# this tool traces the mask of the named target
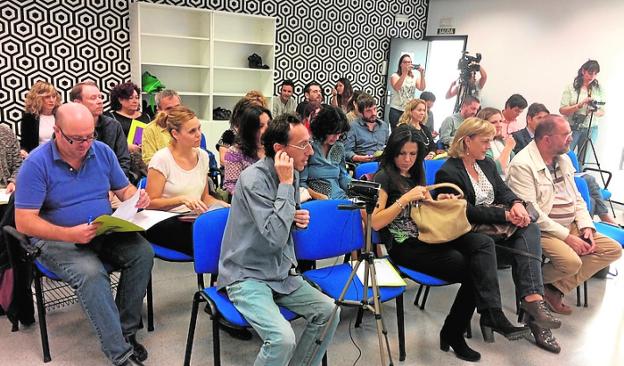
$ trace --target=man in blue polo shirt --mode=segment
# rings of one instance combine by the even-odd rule
[[[377,118],[377,109],[375,99],[371,96],[367,94],[363,94],[358,98],[357,103],[358,109],[361,114],[360,118],[354,120],[347,135],[345,145],[345,154],[346,160],[357,164],[365,162],[375,161],[378,155],[384,148],[387,142],[389,135],[389,123]]]
[[[122,202],[133,196],[137,189],[129,183],[121,168],[113,151],[104,143],[96,141],[94,119],[86,107],[77,103],[67,103],[57,110],[53,139],[34,150],[20,170],[17,180],[24,183],[18,186],[15,195],[15,214],[17,230],[33,238],[31,240],[41,251],[39,259],[42,263],[74,288],[77,296],[100,341],[103,352],[116,365],[140,365],[147,357],[147,351],[135,338],[140,323],[142,302],[150,276],[153,260],[153,252],[148,242],[137,233],[115,233],[96,237],[97,224],[91,224],[92,219],[112,212],[107,193],[112,190]],[[122,270],[116,300],[111,295],[109,277],[102,261]],[[136,207],[145,208],[149,203],[149,197],[142,190]]]

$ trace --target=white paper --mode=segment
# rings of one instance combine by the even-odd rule
[[[405,282],[398,272],[389,261],[385,258],[376,258],[374,260],[376,273],[377,285],[380,286],[406,286]],[[358,268],[357,275],[363,285],[364,279],[365,263],[361,263]],[[369,271],[369,277],[368,286],[372,288],[372,283]]]
[[[143,210],[143,211],[136,213],[129,221],[147,230],[154,225],[164,220],[174,216],[179,215],[177,213],[155,210]]]
[[[11,194],[7,194],[5,188],[1,188],[3,189],[0,189],[0,204],[7,204],[10,198]]]
[[[127,200],[122,202],[111,216],[119,218],[124,220],[133,222],[133,218],[138,210],[136,206],[140,196],[140,191],[138,188],[133,196]]]

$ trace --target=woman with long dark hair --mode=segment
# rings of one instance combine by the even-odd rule
[[[272,118],[271,113],[267,108],[261,106],[250,104],[243,109],[238,120],[238,131],[234,145],[230,146],[224,157],[224,180],[223,187],[227,190],[229,194],[234,194],[234,189],[241,172],[264,156],[264,149],[261,143],[261,137]]]
[[[569,150],[573,150],[578,147],[577,154],[580,161],[584,163],[585,151],[578,150],[586,144],[588,134],[592,141],[596,141],[600,119],[604,114],[604,107],[596,105],[592,105],[592,101],[604,102],[605,98],[604,94],[596,78],[600,70],[600,64],[595,60],[587,60],[579,69],[573,83],[565,88],[562,96],[559,111],[569,122],[573,132],[573,139]],[[591,131],[589,128],[591,110],[594,111],[592,122]]]
[[[416,89],[422,91],[426,88],[425,75],[425,70],[421,65],[416,68],[420,75],[416,76],[413,71],[414,67],[410,55],[405,54],[400,57],[397,72],[392,74],[390,78],[391,85],[393,89],[392,94],[392,98],[390,103],[389,122],[392,128],[396,127],[398,121],[404,110],[406,103],[415,98]]]
[[[401,125],[394,129],[380,159],[380,169],[375,176],[375,181],[381,184],[378,201],[372,217],[372,225],[375,230],[380,230],[385,243],[390,243],[389,254],[394,263],[452,282],[460,282],[461,286],[440,333],[440,348],[445,351],[452,347],[457,357],[469,361],[478,361],[481,355],[467,345],[463,335],[476,307],[481,315],[481,325],[486,334],[494,330],[511,339],[516,339],[527,333],[525,328],[513,326],[507,319],[502,311],[496,268],[496,260],[493,242],[489,237],[476,233],[468,233],[448,243],[432,245],[421,242],[418,238],[418,228],[410,216],[411,206],[418,201],[431,198],[425,187],[425,178],[423,162],[426,151],[417,131],[409,125]],[[450,194],[441,194],[437,199],[456,199]]]
[[[347,78],[341,77],[336,83],[335,87],[332,90],[331,106],[342,108],[343,112],[348,113],[353,107],[352,102],[353,90],[350,82]]]

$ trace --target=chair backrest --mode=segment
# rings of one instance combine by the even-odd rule
[[[431,185],[435,183],[435,176],[437,172],[446,161],[446,159],[437,159],[433,160],[425,160],[424,162],[425,174],[426,183],[427,185]]]
[[[592,212],[590,195],[588,186],[586,181],[581,177],[576,177],[575,175],[574,179],[578,190],[585,202],[587,206],[588,212]]]
[[[362,248],[364,243],[362,220],[359,209],[351,210],[339,210],[338,206],[342,204],[351,205],[349,200],[319,200],[306,202],[301,207],[310,211],[310,222],[308,228],[301,230],[295,230],[294,237],[296,255],[298,259],[313,260],[335,257]]]
[[[214,274],[218,273],[218,265],[222,241],[230,209],[228,207],[206,212],[199,216],[195,221],[193,227],[194,259],[194,264],[195,272],[199,274],[207,273]]]
[[[142,177],[139,181],[137,185],[137,188],[141,189],[145,189],[146,187],[147,181],[147,177]]]
[[[204,150],[207,150],[207,143],[205,135],[202,132],[201,137],[200,144],[200,148]]]
[[[573,150],[569,150],[567,154],[569,157],[577,173],[580,173],[581,171],[580,163],[576,154]]]
[[[373,174],[377,172],[379,166],[379,162],[365,162],[367,163],[362,163],[356,166],[354,176],[357,179],[361,179],[363,175],[369,174]]]

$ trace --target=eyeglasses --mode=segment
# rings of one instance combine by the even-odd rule
[[[73,136],[71,137],[67,136],[59,127],[59,130],[64,139],[70,144],[74,144],[74,142],[79,143],[77,144],[84,142],[90,142],[96,139],[97,137],[97,132],[94,130],[93,134],[89,136],[85,137],[81,137]]]
[[[310,140],[306,140],[298,145],[290,144],[287,145],[290,146],[300,150],[304,150],[309,147],[311,147],[311,142]]]

